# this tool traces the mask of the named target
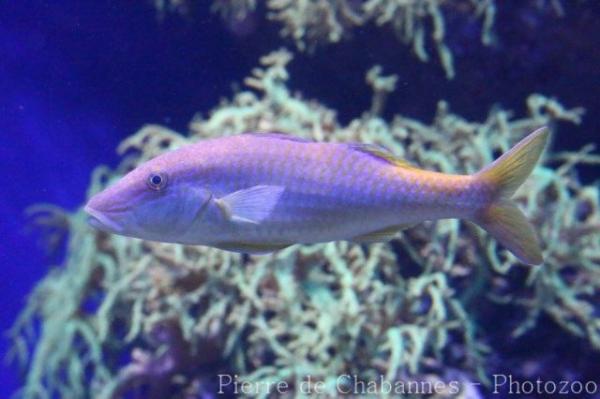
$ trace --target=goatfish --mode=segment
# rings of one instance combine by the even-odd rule
[[[541,264],[543,259],[535,231],[511,197],[531,173],[547,142],[548,132],[543,126],[523,139],[511,149],[479,172],[471,175],[459,175],[423,170],[377,146],[362,144],[314,142],[279,133],[249,133],[200,141],[163,154],[140,165],[112,185],[91,198],[85,207],[91,226],[110,233],[154,241],[210,246],[226,250],[254,254],[268,253],[295,244],[307,244],[343,240],[365,243],[391,240],[402,230],[424,221],[451,218],[465,219],[480,226],[525,264]]]

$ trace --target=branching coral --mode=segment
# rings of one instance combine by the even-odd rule
[[[367,0],[363,7],[366,17],[375,21],[376,25],[381,26],[390,25],[401,41],[412,46],[414,54],[422,61],[428,61],[429,55],[426,49],[427,26],[432,25],[431,39],[436,49],[438,56],[448,78],[453,78],[455,74],[452,54],[445,42],[445,27],[443,10],[462,11],[467,10],[477,17],[483,16],[483,23],[481,41],[486,45],[491,43],[491,29],[493,25],[495,12],[495,6],[492,0],[447,1],[443,0],[408,0]]]
[[[559,163],[558,170],[540,169],[535,178],[529,181],[522,197],[524,205],[540,225],[540,234],[546,238],[547,246],[545,250],[545,267],[532,270],[527,281],[527,291],[533,289],[533,293],[515,289],[508,292],[504,289],[507,283],[506,279],[498,278],[495,283],[502,293],[495,298],[502,302],[514,302],[526,308],[529,316],[514,332],[517,337],[535,326],[537,319],[543,311],[568,331],[578,336],[585,337],[595,349],[600,350],[600,319],[597,305],[600,299],[600,206],[598,186],[585,186],[578,181],[575,168],[578,163],[600,164],[600,156],[590,154],[593,146],[588,146],[576,153],[557,153],[548,159]],[[494,264],[501,273],[507,271],[509,264],[504,260],[494,259]]]
[[[291,247],[268,256],[244,256],[209,248],[153,243],[97,232],[86,226],[82,210],[62,217],[41,218],[42,223],[67,220],[71,236],[66,265],[53,270],[31,294],[28,305],[11,331],[17,357],[29,372],[20,397],[85,397],[116,398],[137,390],[146,398],[195,397],[214,386],[217,373],[237,374],[241,380],[256,383],[287,381],[291,394],[309,378],[322,383],[321,392],[334,396],[351,385],[350,375],[366,381],[409,381],[423,378],[434,381],[485,381],[485,355],[488,342],[484,331],[477,331],[473,323],[478,308],[467,307],[467,297],[483,300],[489,293],[482,289],[482,268],[492,268],[491,299],[524,306],[528,313],[522,328],[535,328],[536,316],[545,311],[569,332],[586,337],[598,348],[597,296],[600,291],[600,252],[598,187],[579,184],[574,173],[577,163],[600,161],[587,147],[582,153],[558,153],[547,157],[557,168],[539,167],[517,198],[540,230],[547,264],[530,272],[529,279],[510,291],[499,289],[514,283],[505,278],[507,270],[520,267],[514,257],[498,248],[493,240],[472,226],[450,221],[414,227],[390,243],[365,246],[344,242]],[[115,172],[101,166],[95,171],[89,194],[96,192],[137,164],[163,151],[201,139],[255,130],[279,131],[324,141],[357,141],[379,144],[427,169],[471,174],[534,128],[560,120],[579,123],[581,109],[566,110],[555,101],[535,94],[528,99],[529,116],[516,120],[506,111],[494,110],[483,123],[469,122],[451,113],[447,104],[441,101],[431,126],[398,115],[389,123],[379,117],[385,94],[393,89],[395,77],[383,77],[380,68],[371,69],[366,78],[375,93],[371,110],[344,126],[338,122],[334,111],[289,91],[287,66],[293,56],[283,49],[265,56],[246,82],[248,88],[222,103],[208,115],[196,115],[187,137],[158,126],[147,126],[121,144],[118,150],[126,156]]]
[[[240,21],[246,18],[249,13],[256,9],[257,4],[257,0],[214,0],[211,8],[213,12],[219,13],[224,20],[232,22]]]
[[[212,11],[220,15],[230,27],[241,23],[252,14],[265,11],[267,19],[281,25],[280,36],[291,39],[300,51],[312,52],[318,47],[337,43],[353,35],[354,31],[373,25],[382,30],[388,30],[404,44],[411,47],[413,53],[421,62],[428,62],[431,58],[431,50],[434,50],[447,78],[451,79],[455,77],[454,57],[446,38],[446,19],[451,15],[459,15],[466,24],[473,20],[477,20],[480,26],[480,40],[483,45],[492,45],[494,41],[493,29],[497,11],[496,0],[490,0],[266,0],[263,8],[258,6],[262,3],[255,0],[213,0]],[[155,6],[162,15],[165,11],[173,10],[186,14],[192,0],[154,0]],[[560,0],[538,0],[531,6],[536,11],[550,10],[557,16],[564,16],[564,6]]]
[[[455,74],[452,54],[445,40],[445,13],[455,13],[482,20],[481,27],[481,42],[488,46],[492,41],[492,30],[496,11],[494,0],[368,0],[364,1],[346,0],[267,0],[265,4],[267,11],[267,18],[282,25],[280,32],[281,36],[291,38],[299,50],[312,52],[318,46],[340,42],[344,38],[352,35],[353,30],[372,24],[380,28],[390,28],[400,41],[412,47],[414,53],[423,63],[430,59],[428,48],[432,44],[448,78],[453,78]],[[212,9],[227,21],[230,25],[242,21],[257,10],[257,0],[214,0]],[[162,11],[169,8],[179,10],[184,9],[185,0],[155,0],[157,8]]]
[[[357,3],[344,0],[338,1],[284,0],[268,0],[269,19],[280,22],[283,26],[280,34],[293,38],[298,48],[302,50],[314,48],[317,44],[338,42],[345,36],[347,30],[365,23],[365,16]]]

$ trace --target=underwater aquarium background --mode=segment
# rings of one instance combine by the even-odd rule
[[[258,63],[259,57],[283,46],[295,50],[290,41],[279,37],[278,28],[259,16],[262,9],[241,28],[231,28],[206,6],[196,5],[184,16],[168,12],[161,14],[149,2],[101,1],[90,2],[70,1],[33,1],[3,2],[0,6],[0,169],[4,178],[0,196],[0,274],[2,300],[0,330],[5,331],[11,326],[35,283],[48,273],[49,267],[60,263],[65,251],[46,255],[39,231],[29,228],[25,208],[38,203],[51,203],[73,211],[85,201],[92,170],[100,163],[115,167],[119,160],[114,148],[146,123],[157,123],[184,133],[194,113],[207,113],[224,97],[228,97]],[[560,17],[551,7],[536,9],[533,0],[498,1],[494,46],[480,44],[480,23],[450,14],[446,16],[446,42],[454,55],[456,77],[449,81],[435,56],[427,63],[418,62],[408,47],[400,44],[391,32],[368,26],[358,29],[350,40],[317,49],[311,54],[297,52],[291,66],[290,86],[338,111],[338,118],[345,123],[369,107],[371,95],[363,75],[374,64],[382,65],[385,73],[399,75],[397,89],[387,98],[384,117],[400,114],[430,122],[439,99],[447,100],[453,112],[473,120],[483,120],[495,104],[523,115],[527,96],[534,92],[559,99],[567,108],[582,106],[587,110],[580,125],[560,125],[551,147],[556,150],[573,151],[590,142],[600,143],[600,1],[563,1],[564,15]],[[585,342],[565,335],[563,353],[557,353],[571,369],[586,368],[584,376],[600,375],[598,352],[587,350]],[[540,352],[544,337],[525,337],[502,355],[527,360],[527,350]],[[0,397],[8,397],[22,384],[14,364],[0,370]],[[580,178],[586,183],[598,182],[597,168],[581,167]],[[550,337],[555,326],[550,320],[541,320]],[[10,342],[2,340],[2,354],[7,352]],[[575,352],[587,358],[568,356]]]

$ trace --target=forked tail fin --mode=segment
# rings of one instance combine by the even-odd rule
[[[532,225],[528,222],[525,216],[510,198],[532,171],[545,147],[548,137],[548,130],[543,127],[538,129],[522,140],[510,150],[492,163],[476,174],[475,178],[494,188],[494,201],[487,207],[476,215],[473,220],[490,234],[524,263],[534,265],[542,263],[543,259],[538,240]]]

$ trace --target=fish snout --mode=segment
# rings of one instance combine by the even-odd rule
[[[126,210],[128,206],[128,197],[124,195],[123,190],[118,190],[118,187],[112,186],[92,196],[85,207],[88,208],[105,213],[118,213]]]
[[[103,198],[102,192],[100,193],[90,199],[84,208],[84,211],[89,215],[88,222],[91,226],[100,230],[111,232],[118,233],[122,230],[121,226],[115,221],[119,211],[119,207]]]
[[[100,230],[105,231],[117,233],[121,231],[121,227],[108,215],[104,213],[93,208],[89,204],[85,206],[84,211],[89,215],[88,219],[88,223],[93,227]]]

